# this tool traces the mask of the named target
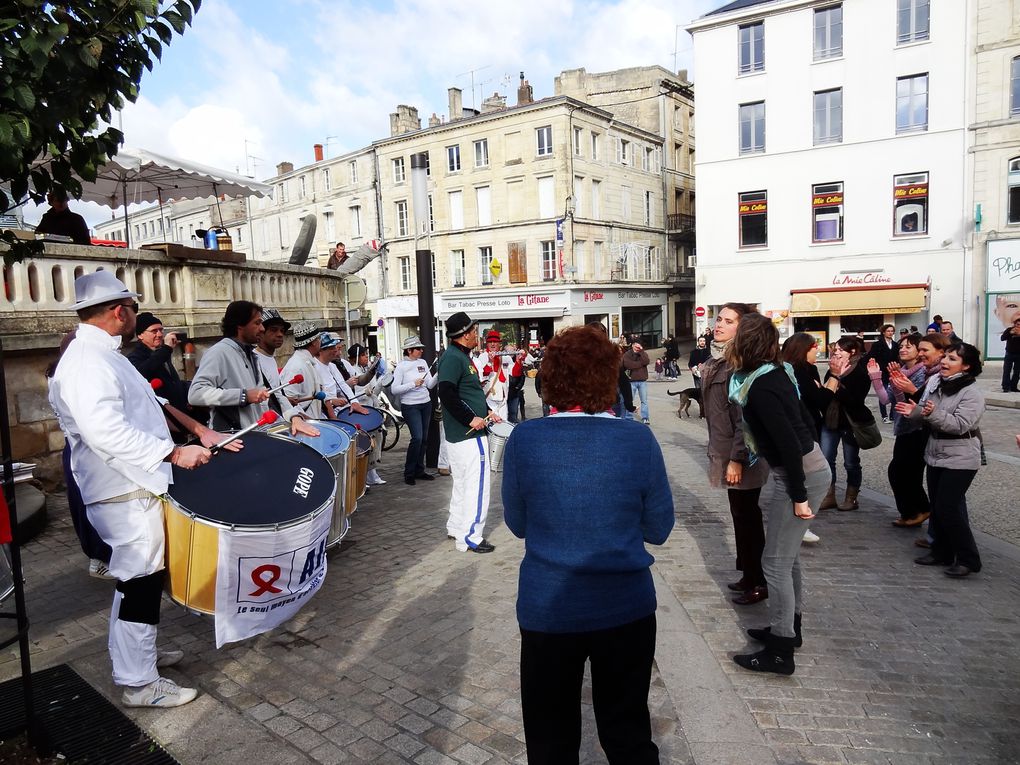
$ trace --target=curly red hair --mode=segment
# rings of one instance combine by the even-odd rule
[[[589,325],[563,329],[548,342],[541,366],[541,389],[544,402],[562,411],[577,407],[589,414],[604,412],[616,404],[621,352],[618,346],[610,341],[604,329]]]

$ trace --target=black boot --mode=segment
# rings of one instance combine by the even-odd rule
[[[765,649],[753,654],[735,655],[732,660],[740,666],[751,671],[769,672],[788,676],[793,674],[795,670],[794,655],[794,646],[795,638],[776,636],[769,634],[765,643]]]
[[[753,639],[760,642],[765,642],[767,638],[771,635],[771,627],[759,628],[750,628],[746,630],[747,634]],[[794,629],[795,633],[794,644],[795,648],[801,648],[803,643],[801,626],[802,624],[802,616],[799,612],[794,614]]]

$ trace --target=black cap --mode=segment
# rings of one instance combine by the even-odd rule
[[[445,322],[446,334],[450,339],[454,339],[467,333],[477,322],[473,320],[464,312],[458,312],[451,315]]]
[[[149,312],[141,312],[136,319],[136,335],[140,335],[153,325],[162,325],[162,321],[151,313]]]
[[[289,332],[291,328],[291,324],[283,319],[279,312],[275,309],[271,308],[267,308],[262,311],[263,326],[267,327],[273,324],[281,324],[285,332]]]

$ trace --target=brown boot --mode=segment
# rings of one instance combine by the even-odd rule
[[[843,511],[849,511],[858,509],[859,505],[857,500],[860,488],[848,486],[846,492],[845,498],[843,502],[837,505],[838,510]]]
[[[820,510],[834,509],[838,507],[835,494],[835,482],[831,483],[827,493],[820,504],[819,509]]]

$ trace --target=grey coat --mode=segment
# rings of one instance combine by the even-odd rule
[[[949,395],[942,388],[943,379],[928,398],[936,406],[931,414],[923,419],[932,431],[925,450],[925,462],[932,467],[965,470],[977,470],[980,466],[980,440],[976,430],[985,407],[984,397],[977,385],[972,383]],[[972,432],[973,436],[965,438],[939,438],[940,434],[955,436]],[[911,419],[920,419],[922,407],[918,405],[911,414]]]
[[[702,371],[702,406],[706,419],[708,434],[709,479],[712,486],[745,490],[763,487],[768,477],[768,467],[766,461],[759,457],[753,466],[748,465],[750,454],[743,437],[743,419],[741,407],[728,401],[729,382],[732,370],[724,360],[710,358],[704,364]],[[740,484],[729,486],[725,483],[725,474],[729,461],[741,463],[743,468]]]

